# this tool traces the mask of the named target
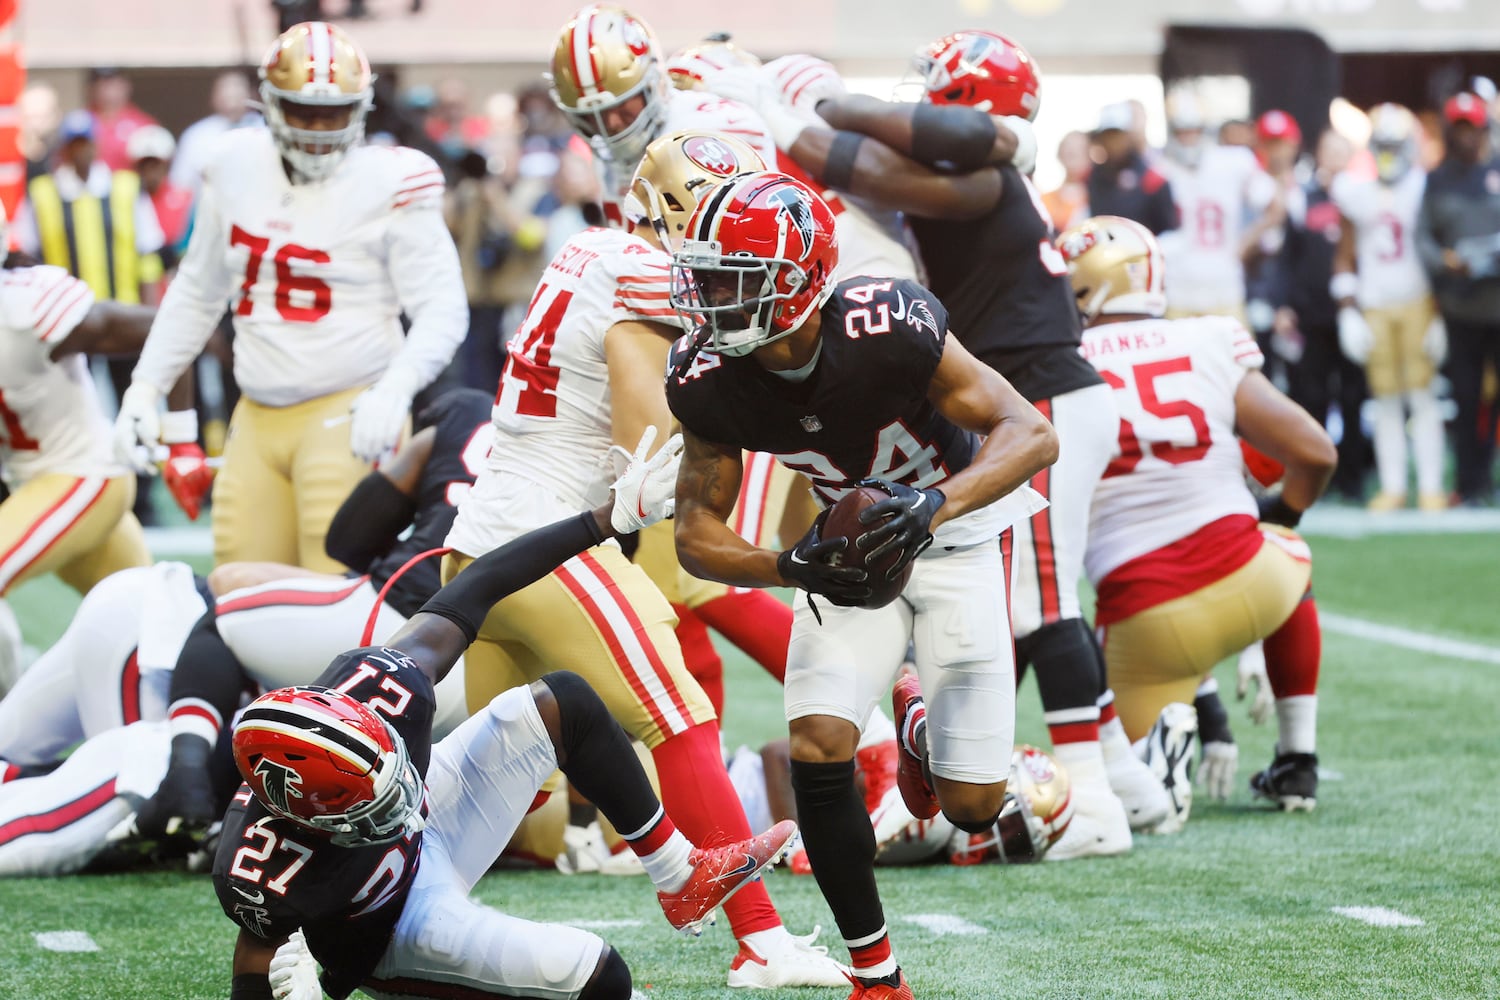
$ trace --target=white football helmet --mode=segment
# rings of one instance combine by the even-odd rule
[[[283,158],[302,179],[317,181],[331,175],[350,149],[363,139],[365,118],[373,103],[373,77],[364,53],[343,30],[324,21],[298,23],[279,36],[263,59],[259,71],[261,100],[265,118]],[[328,119],[343,123],[332,129],[292,127],[285,114],[293,109],[302,118]]]
[[[633,169],[650,142],[660,135],[665,125],[671,89],[658,43],[647,25],[622,7],[609,4],[592,4],[579,9],[561,30],[552,59],[550,96],[577,132],[588,140],[600,156]],[[610,112],[633,115],[628,124],[611,129]]]

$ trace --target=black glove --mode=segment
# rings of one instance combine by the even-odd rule
[[[887,572],[887,578],[894,578],[932,543],[930,524],[933,517],[946,500],[945,494],[935,488],[919,489],[878,478],[866,478],[858,485],[873,487],[891,494],[890,498],[876,503],[860,512],[859,521],[867,525],[886,519],[878,527],[856,540],[860,548],[865,551],[866,562],[881,559],[886,553],[900,549],[903,554]]]
[[[777,559],[777,570],[785,580],[812,595],[825,596],[831,603],[841,606],[858,606],[871,595],[871,588],[866,585],[867,575],[865,569],[836,565],[830,561],[833,556],[844,551],[848,544],[847,537],[823,540],[820,533],[829,513],[826,509],[817,518],[804,536],[791,548],[780,553]]]
[[[1258,520],[1262,523],[1272,524],[1294,529],[1298,526],[1303,513],[1292,508],[1286,503],[1280,494],[1263,496],[1258,498],[1259,515]]]

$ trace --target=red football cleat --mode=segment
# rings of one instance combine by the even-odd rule
[[[900,982],[898,986],[891,986],[881,981],[868,986],[851,976],[850,980],[855,986],[848,1000],[914,1000],[913,993],[902,972],[898,971]]]
[[[666,917],[673,927],[697,935],[713,910],[776,861],[798,828],[793,820],[783,820],[764,833],[746,840],[714,848],[694,848],[689,857],[692,873],[687,883],[677,893],[658,892],[658,899]]]
[[[906,748],[905,741],[901,739],[897,777],[897,783],[906,806],[916,819],[932,819],[940,810],[940,806],[923,773],[922,762]],[[909,733],[910,727],[925,711],[918,678],[909,674],[898,679],[893,688],[893,710],[899,734]]]
[[[897,740],[890,740],[857,750],[856,760],[865,782],[864,798],[867,812],[873,814],[877,811],[887,791],[895,783],[900,752]]]

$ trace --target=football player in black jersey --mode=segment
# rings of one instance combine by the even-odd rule
[[[440,548],[456,514],[456,503],[472,483],[489,445],[492,396],[470,388],[445,392],[417,414],[417,431],[390,462],[361,481],[335,514],[325,543],[329,555],[363,576],[355,579],[322,575],[279,564],[233,563],[216,568],[209,581],[220,599],[189,633],[172,677],[168,715],[172,731],[172,757],[166,778],[137,815],[138,833],[149,838],[168,832],[199,836],[223,811],[207,769],[211,749],[246,689],[268,689],[311,681],[331,657],[367,631],[380,638],[396,631],[440,586],[437,558],[416,558]],[[435,728],[440,738],[467,717],[462,677],[457,670],[441,685]]]
[[[468,899],[468,892],[493,862],[550,773],[560,767],[626,836],[658,889],[658,899],[672,926],[694,932],[719,904],[774,860],[796,828],[789,820],[756,838],[708,850],[693,847],[667,818],[625,736],[596,694],[577,675],[561,671],[501,694],[441,742],[433,746],[434,687],[473,640],[491,605],[604,538],[636,531],[670,513],[679,443],[671,442],[648,460],[653,428],[613,487],[612,503],[521,537],[483,556],[433,597],[383,646],[356,648],[337,656],[312,686],[275,689],[253,702],[241,716],[231,737],[236,765],[246,783],[228,811],[214,866],[215,889],[224,912],[241,928],[234,955],[231,999],[345,997],[358,988],[374,998],[465,995],[627,1000],[632,994],[630,973],[622,959],[593,933],[511,917]]]
[[[673,263],[672,304],[698,328],[675,346],[667,382],[668,400],[686,438],[675,533],[682,565],[696,575],[735,586],[799,588],[785,684],[794,787],[809,860],[853,958],[856,999],[912,997],[892,953],[873,873],[874,837],[853,778],[859,730],[898,673],[907,643],[913,639],[927,710],[913,682],[898,685],[897,714],[902,733],[902,794],[918,817],[943,812],[963,830],[989,830],[1002,805],[1014,726],[1014,669],[1008,622],[993,610],[1005,602],[1004,572],[997,537],[1041,502],[1023,484],[1056,458],[1056,437],[1042,415],[994,371],[980,363],[948,333],[947,312],[930,291],[909,280],[866,276],[831,282],[838,255],[832,212],[814,192],[789,176],[766,172],[736,176],[703,193]],[[741,482],[743,450],[773,453],[785,466],[808,475],[825,507],[868,479],[891,495],[864,512],[878,526],[860,539],[870,556],[900,552],[898,571],[917,559],[901,597],[881,608],[865,607],[874,589],[864,570],[840,564],[848,539],[820,537],[821,519],[792,549],[781,553],[753,547],[727,524]]]
[[[783,150],[821,183],[905,213],[923,258],[931,288],[951,311],[954,334],[979,359],[1003,375],[1053,423],[1062,442],[1060,459],[1030,483],[1052,503],[1013,532],[1011,612],[1019,665],[1033,664],[1056,757],[1070,771],[1077,814],[1066,835],[1048,855],[1049,861],[1126,851],[1131,847],[1131,827],[1148,828],[1166,816],[1170,803],[1164,790],[1136,758],[1115,715],[1101,653],[1077,601],[1091,496],[1116,447],[1118,417],[1111,391],[1080,354],[1081,328],[1065,264],[1053,245],[1050,220],[1027,175],[1036,155],[1029,122],[1039,108],[1039,75],[1027,52],[1013,41],[990,31],[971,30],[943,37],[917,54],[925,100],[913,105],[859,96],[833,97],[817,103],[817,119],[794,121],[765,88],[747,96],[730,74],[728,96],[751,100],[767,118]]]

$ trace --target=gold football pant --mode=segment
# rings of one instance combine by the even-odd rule
[[[142,530],[131,511],[137,486],[132,475],[80,477],[58,474],[46,474],[24,483],[0,505],[0,597],[18,582],[53,572],[80,593],[86,593],[96,582],[117,571],[151,563]]]
[[[549,671],[566,669],[581,675],[595,690],[625,731],[653,750],[669,737],[716,718],[698,682],[686,671],[673,631],[677,620],[668,603],[641,568],[629,562],[615,545],[600,545],[569,560],[548,576],[504,599],[490,611],[465,656],[467,704],[482,707],[503,690],[536,680]],[[461,573],[473,558],[454,552],[443,559],[442,576],[445,583]]]
[[[1310,581],[1310,564],[1305,543],[1293,534],[1276,532],[1275,537],[1267,537],[1258,553],[1241,568],[1194,592],[1145,610],[1102,629],[1102,645],[1118,714],[1132,742],[1146,734],[1165,705],[1174,701],[1192,704],[1198,684],[1221,660],[1272,634],[1286,621],[1304,594]]]
[[[243,397],[234,409],[221,468],[214,483],[212,521],[215,565],[239,561],[277,562],[306,568],[321,573],[341,573],[346,569],[323,550],[328,524],[348,494],[371,468],[350,452],[350,403],[364,388],[355,388],[286,407],[266,407]]]
[[[1363,313],[1374,337],[1366,364],[1367,379],[1372,396],[1392,396],[1407,391],[1427,388],[1436,373],[1435,365],[1422,347],[1425,335],[1436,314],[1434,303],[1429,296],[1413,302],[1393,307],[1368,309]]]

